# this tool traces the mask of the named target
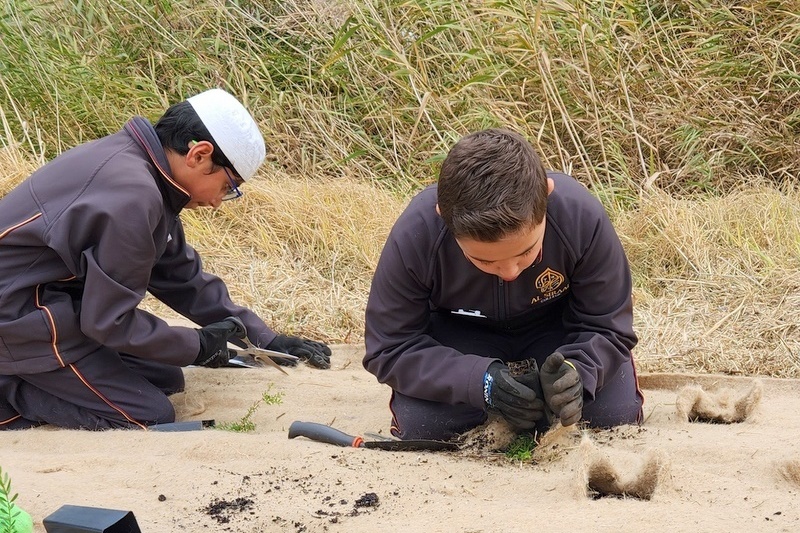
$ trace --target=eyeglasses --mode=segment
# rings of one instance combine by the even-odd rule
[[[237,186],[235,181],[230,174],[227,168],[223,166],[223,169],[230,183],[227,191],[222,198],[223,201],[233,200],[244,195]]]

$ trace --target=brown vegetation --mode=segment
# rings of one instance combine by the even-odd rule
[[[800,327],[795,316],[800,304],[800,273],[796,262],[800,247],[800,191],[760,187],[746,189],[718,198],[676,199],[664,194],[648,194],[641,199],[637,208],[612,214],[631,262],[634,279],[635,326],[641,340],[635,351],[639,371],[691,372],[800,377]],[[322,338],[330,342],[360,343],[363,339],[363,314],[372,273],[389,229],[408,200],[375,186],[352,180],[312,181],[293,179],[279,169],[267,168],[262,177],[245,185],[245,197],[216,211],[191,211],[183,215],[189,239],[203,255],[207,269],[225,279],[235,300],[251,307],[278,330]],[[0,185],[3,194],[37,166],[14,147],[0,150],[0,167],[6,169]],[[144,307],[170,318],[175,314],[148,296]]]

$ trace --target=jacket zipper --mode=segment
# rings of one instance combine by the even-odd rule
[[[505,297],[504,281],[502,278],[498,278],[498,318],[503,325],[504,329],[508,329],[508,325],[506,322]]]

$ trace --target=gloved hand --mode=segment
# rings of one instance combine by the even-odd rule
[[[540,377],[540,372],[535,359],[532,358],[526,362],[527,370],[521,374],[516,374],[513,365],[509,364],[512,377],[535,392],[538,398],[543,399],[544,397]],[[552,426],[555,417],[551,409],[544,402],[543,409],[543,417],[541,421],[537,422],[537,430],[542,433]]]
[[[541,419],[544,413],[544,402],[537,395],[535,391],[511,377],[507,366],[496,361],[491,363],[484,376],[484,399],[487,406],[492,409],[496,409],[511,424],[522,429],[531,429],[535,427],[537,421]]]
[[[330,362],[331,350],[326,344],[297,337],[279,334],[266,348],[296,356],[317,368],[326,369],[330,367]],[[281,364],[286,364],[285,361],[277,360]]]
[[[200,338],[200,350],[196,359],[193,364],[213,368],[218,368],[227,365],[232,355],[227,346],[228,340],[238,332],[241,332],[236,323],[230,320],[224,320],[224,321],[213,323],[197,330]]]
[[[514,367],[520,362],[514,362],[508,363],[509,370],[511,377],[535,392],[538,398],[544,399],[540,378],[538,365],[535,359],[531,358],[522,362],[524,365],[524,369]]]
[[[546,359],[540,370],[540,378],[545,401],[552,410],[561,420],[562,426],[568,426],[574,424],[580,420],[582,414],[583,400],[583,388],[580,376],[573,364],[565,360],[563,354],[555,352]]]

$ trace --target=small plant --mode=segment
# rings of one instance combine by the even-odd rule
[[[510,444],[505,452],[505,456],[509,459],[522,462],[528,462],[532,460],[533,456],[533,452],[537,446],[538,442],[533,434],[521,434]]]
[[[265,404],[270,405],[278,405],[282,403],[283,396],[283,392],[279,392],[274,394],[269,394],[273,384],[270,384],[269,389],[262,394],[262,400]]]
[[[249,432],[254,431],[256,427],[254,422],[252,421],[252,417],[262,403],[269,405],[278,405],[282,403],[283,393],[279,392],[274,394],[270,393],[273,384],[270,384],[267,390],[263,393],[261,398],[248,408],[247,413],[238,421],[220,424],[217,428],[225,431],[242,432]]]
[[[0,468],[0,533],[16,533],[17,529],[17,519],[22,512],[13,504],[19,495],[11,493],[11,482],[7,473],[3,473],[1,466]]]

